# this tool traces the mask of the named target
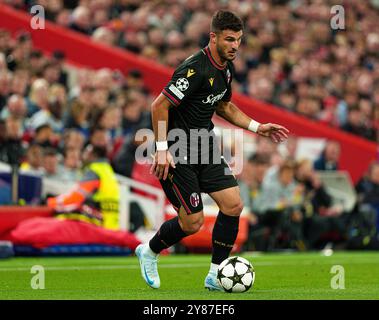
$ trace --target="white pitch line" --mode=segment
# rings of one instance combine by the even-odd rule
[[[46,266],[45,269],[47,271],[55,271],[78,270],[76,271],[85,270],[107,270],[130,269],[139,269],[139,264],[134,264],[132,265],[106,265],[84,266]],[[301,265],[306,266],[315,264],[315,261],[309,260],[311,261],[293,262],[274,261],[266,262],[261,261],[253,262],[252,263],[254,267],[261,266],[297,266]],[[201,262],[203,263],[198,263],[164,264],[165,263],[159,264],[159,268],[181,268],[202,267],[210,265],[208,262]],[[9,267],[0,268],[0,272],[19,271],[29,271],[32,266],[28,267],[24,267],[8,266]],[[340,263],[347,265],[356,264],[378,264],[379,266],[379,261],[368,260],[364,261],[340,261]],[[317,265],[327,265],[335,263],[339,263],[338,262],[338,259],[318,261]]]
[[[52,267],[46,266],[44,271],[55,271],[76,270],[106,270],[129,269],[140,269],[139,265],[99,265],[97,266],[68,266]],[[181,268],[200,267],[207,266],[209,263],[198,263],[196,264],[160,264],[158,268]],[[24,267],[9,267],[7,268],[0,268],[0,272],[13,271],[30,271],[30,268]]]

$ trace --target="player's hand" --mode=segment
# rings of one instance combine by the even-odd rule
[[[269,137],[273,142],[277,143],[285,141],[288,137],[289,130],[281,125],[269,123],[265,123],[267,124],[261,124],[259,125],[257,133],[262,136]]]
[[[174,168],[175,168],[175,165],[174,160],[172,156],[168,150],[164,150],[166,151],[157,151],[153,157],[153,163],[150,170],[150,173],[155,175],[156,176],[160,179],[166,180],[170,166]]]

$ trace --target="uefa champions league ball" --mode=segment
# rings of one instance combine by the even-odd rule
[[[254,269],[252,265],[249,261],[244,258],[236,256],[234,256],[226,259],[219,265],[218,270],[217,277],[221,285],[227,293],[237,293],[245,292],[253,286],[255,278],[255,274]]]

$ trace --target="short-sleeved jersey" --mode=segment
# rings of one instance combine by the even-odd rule
[[[174,107],[170,108],[168,129],[179,128],[187,132],[191,129],[205,129],[210,132],[213,128],[212,117],[220,101],[230,101],[232,93],[231,88],[233,65],[229,60],[225,66],[219,65],[212,57],[209,47],[206,47],[188,58],[176,69],[170,81],[162,92]]]

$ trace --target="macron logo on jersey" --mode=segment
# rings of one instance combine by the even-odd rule
[[[217,102],[222,99],[225,94],[227,91],[227,89],[224,90],[224,91],[217,95],[211,94],[208,96],[206,100],[202,100],[203,103],[207,104],[211,104],[213,106],[215,102]]]

